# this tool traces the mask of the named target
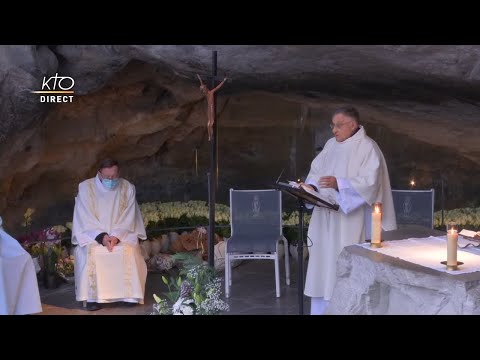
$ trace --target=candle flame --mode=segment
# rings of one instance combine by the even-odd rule
[[[456,233],[458,231],[456,229],[452,228],[450,230],[450,234],[452,234],[452,235]]]
[[[375,213],[378,213],[376,214],[380,213],[380,209],[379,206],[375,206],[374,209]]]

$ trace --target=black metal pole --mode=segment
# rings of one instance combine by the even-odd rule
[[[198,148],[199,147],[195,148],[195,176],[198,177]]]
[[[298,272],[297,276],[298,288],[298,294],[299,316],[304,314],[303,304],[304,305],[304,282],[303,259],[303,244],[304,222],[304,205],[303,201],[299,199],[299,241],[297,245],[298,261]]]
[[[209,207],[210,201],[210,193],[211,189],[210,182],[210,172],[207,172],[207,186],[208,196],[208,200],[207,204]]]
[[[444,191],[444,179],[442,175],[441,182],[441,210],[442,224],[442,228],[444,225]]]
[[[217,132],[216,109],[216,95],[214,92],[213,105],[213,113],[214,117],[213,132],[211,142],[211,147],[210,151],[211,157],[209,191],[209,223],[208,246],[208,261],[210,266],[214,267],[214,251],[215,229],[215,213],[217,172]],[[211,89],[215,88],[216,84],[215,80],[217,73],[217,51],[212,51],[212,80]]]

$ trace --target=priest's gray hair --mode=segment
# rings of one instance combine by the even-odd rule
[[[334,112],[332,116],[333,117],[338,114],[342,114],[349,117],[353,119],[358,123],[360,122],[360,115],[358,111],[355,107],[348,105],[349,106],[344,106],[337,108]]]

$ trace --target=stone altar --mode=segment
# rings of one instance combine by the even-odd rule
[[[404,314],[441,315],[480,314],[480,271],[455,275],[435,270],[364,248],[356,245],[352,245],[344,248],[337,261],[337,282],[326,314],[349,315],[391,315]],[[432,235],[445,235],[445,232],[419,227],[411,226],[383,234],[384,241],[399,240],[414,237],[420,238]]]

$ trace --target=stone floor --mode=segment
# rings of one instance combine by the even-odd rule
[[[245,261],[233,270],[231,297],[227,300],[231,310],[224,315],[299,315],[296,267],[296,262],[291,258],[291,283],[288,287],[285,283],[285,270],[283,260],[280,267],[281,279],[281,298],[275,298],[274,261],[258,260]],[[39,315],[148,315],[152,311],[153,299],[153,294],[161,295],[167,289],[161,280],[161,274],[155,273],[149,273],[146,285],[145,304],[132,307],[123,307],[110,303],[100,310],[94,312],[90,312],[83,309],[80,303],[75,301],[74,286],[70,284],[63,284],[59,288],[51,290],[40,287],[40,293],[44,311]],[[384,240],[394,240],[412,237],[421,237],[444,234],[445,233],[417,226],[400,226],[398,230],[382,234]],[[310,306],[310,298],[305,296],[303,314],[309,314]],[[308,264],[304,263],[304,271]],[[224,273],[220,272],[222,279]]]
[[[281,297],[276,299],[275,292],[274,261],[258,260],[245,261],[233,269],[232,287],[230,297],[227,301],[231,310],[223,314],[228,315],[295,315],[299,314],[296,267],[295,261],[291,258],[291,282],[288,287],[285,282],[285,275],[284,260],[280,265]],[[161,273],[149,273],[147,277],[145,304],[132,307],[125,307],[114,304],[106,304],[102,309],[92,312],[84,310],[80,302],[75,301],[74,284],[63,284],[56,289],[46,289],[40,286],[40,292],[43,310],[39,315],[147,315],[151,313],[154,302],[152,294],[160,295],[167,290],[161,279]],[[304,296],[304,315],[309,309],[309,298]],[[222,280],[225,273],[221,272]]]

